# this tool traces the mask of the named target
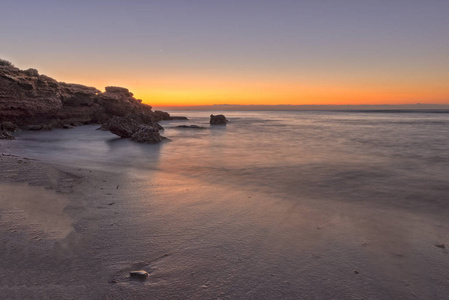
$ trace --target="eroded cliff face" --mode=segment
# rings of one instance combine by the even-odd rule
[[[11,122],[19,126],[36,125],[51,128],[61,127],[66,124],[77,125],[97,123],[101,124],[107,122],[114,116],[123,117],[128,114],[137,113],[145,115],[145,119],[150,123],[159,121],[163,118],[151,110],[151,106],[141,103],[141,100],[136,99],[128,89],[117,87],[106,87],[105,92],[101,92],[95,88],[76,84],[69,84],[57,81],[45,75],[40,75],[36,69],[21,70],[0,59],[0,122]]]

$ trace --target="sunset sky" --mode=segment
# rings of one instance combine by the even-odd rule
[[[127,87],[139,98],[152,105],[257,104],[364,104],[449,103],[449,0],[330,0],[326,1],[260,0],[216,0],[95,1],[0,0],[0,58],[7,59],[23,70],[32,67],[58,80],[94,86],[102,90],[106,86],[113,85]]]

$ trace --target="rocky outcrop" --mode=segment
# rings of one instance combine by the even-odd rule
[[[156,109],[154,113],[160,117],[162,121],[163,120],[171,120],[170,115],[169,113],[157,110]]]
[[[0,59],[0,122],[10,122],[24,129],[35,130],[58,128],[66,128],[86,124],[104,124],[115,118],[127,118],[126,122],[134,121],[133,132],[141,125],[147,125],[157,130],[162,129],[157,122],[170,117],[168,113],[162,112],[153,112],[152,107],[135,98],[128,89],[119,87],[106,87],[104,92],[99,91],[98,89],[77,84],[70,84],[57,81],[45,75],[40,75],[36,69],[21,70],[15,67],[10,63]],[[115,119],[108,125],[114,130],[118,130],[120,137],[124,134],[117,129],[125,126]]]
[[[226,125],[228,121],[227,120],[225,116],[220,114],[221,115],[212,115],[214,114],[210,115],[210,124],[213,125]]]
[[[150,120],[145,120],[145,115],[137,114],[129,114],[123,117],[119,117],[115,116],[108,121],[103,127],[107,128],[111,132],[123,138],[129,138],[134,141],[142,143],[156,143],[160,142],[164,139],[159,133],[160,125]]]
[[[8,121],[20,126],[33,125],[45,125],[50,124],[54,127],[61,127],[65,124],[72,124],[77,125],[107,122],[112,116],[124,116],[129,113],[144,113],[155,122],[162,120],[162,117],[151,110],[151,106],[141,103],[141,100],[134,98],[132,93],[128,89],[117,87],[106,87],[104,92],[99,91],[98,89],[77,84],[70,84],[59,82],[45,75],[40,75],[36,69],[20,70],[4,60],[0,60],[0,122]]]

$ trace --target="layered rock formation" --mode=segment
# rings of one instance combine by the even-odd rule
[[[24,129],[38,130],[56,128],[66,128],[86,124],[101,124],[109,122],[114,116],[123,118],[127,116],[143,125],[151,127],[158,131],[161,127],[156,122],[165,119],[170,119],[170,114],[163,112],[153,112],[151,106],[143,104],[141,100],[134,98],[132,93],[127,89],[119,87],[106,87],[104,93],[94,88],[76,84],[69,84],[57,81],[45,75],[40,75],[36,69],[21,70],[15,67],[10,63],[0,59],[0,122],[10,122]],[[151,142],[158,139],[151,139]]]

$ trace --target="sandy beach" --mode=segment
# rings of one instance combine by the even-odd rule
[[[370,203],[347,203],[330,199],[320,201],[298,200],[268,189],[236,186],[231,182],[215,182],[168,171],[112,172],[60,164],[53,164],[8,153],[1,153],[0,198],[0,250],[2,254],[0,280],[2,299],[446,299],[449,283],[449,258],[447,249],[449,224],[445,212],[414,207],[402,209]],[[144,281],[129,279],[129,271],[142,269],[150,273]]]

